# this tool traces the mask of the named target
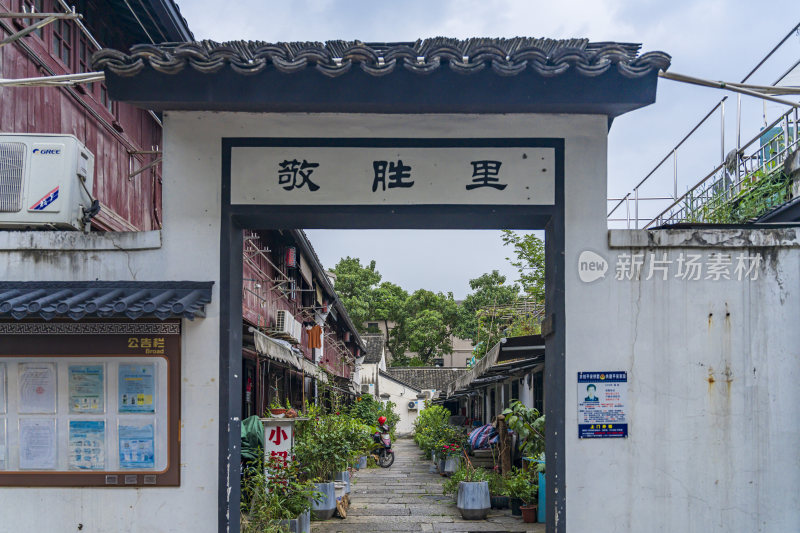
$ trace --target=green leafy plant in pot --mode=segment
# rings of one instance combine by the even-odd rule
[[[443,463],[441,471],[441,475],[446,476],[452,476],[454,472],[460,468],[461,460],[464,450],[462,446],[455,442],[449,442],[451,443],[442,444],[440,449],[437,450],[436,455],[438,459],[440,456]]]
[[[509,499],[506,487],[506,478],[494,469],[493,471],[489,472],[487,480],[489,486],[491,506],[497,509],[505,509],[509,507]]]
[[[293,526],[299,531],[306,531],[310,528],[309,515],[312,499],[319,497],[313,482],[303,479],[303,473],[296,462],[285,462],[282,458],[272,457],[266,464],[262,461],[252,463],[246,472],[244,484],[242,488],[242,524],[244,533],[252,533],[266,531],[280,531],[284,526],[291,527],[291,522],[298,522]],[[307,523],[307,528],[301,525]]]
[[[306,413],[309,419],[298,423],[294,452],[297,460],[309,479],[316,481],[316,488],[321,494],[312,504],[312,515],[315,519],[322,520],[329,518],[335,513],[336,505],[335,489],[333,480],[337,473],[344,471],[358,453],[353,448],[353,439],[349,417],[344,416],[338,411],[331,414],[324,414],[320,408],[307,406]]]
[[[538,491],[538,487],[533,479],[532,474],[515,468],[511,473],[506,480],[506,490],[507,494],[511,499],[510,503],[513,515],[518,516],[523,515],[523,508],[537,508],[535,504]],[[533,515],[535,518],[535,510]]]
[[[489,490],[487,479],[489,474],[486,470],[479,468],[474,468],[469,460],[465,457],[466,463],[459,468],[443,485],[443,494],[456,494],[456,504],[463,518],[469,520],[484,519],[491,508]]]

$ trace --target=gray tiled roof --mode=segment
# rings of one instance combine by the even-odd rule
[[[419,367],[389,367],[387,370],[392,376],[419,389],[427,389],[446,390],[446,386],[451,382],[468,371],[470,369],[464,368]]]
[[[133,319],[145,316],[154,316],[163,320],[172,317],[183,317],[191,319],[204,313],[204,305],[210,303],[213,282],[193,282],[187,281],[163,282],[110,281],[64,282],[0,282],[0,318],[10,317],[18,320],[35,316],[48,320],[59,317],[68,317],[74,320],[92,317],[112,317],[123,316]]]
[[[188,68],[206,74],[212,74],[227,67],[240,74],[252,74],[271,69],[290,74],[312,67],[325,76],[336,77],[347,73],[355,65],[370,76],[381,76],[389,74],[399,67],[418,74],[428,74],[446,66],[457,73],[472,74],[489,68],[498,76],[515,76],[529,69],[544,77],[554,77],[573,70],[586,77],[595,77],[615,67],[624,77],[635,78],[645,76],[654,70],[667,70],[671,57],[663,52],[651,52],[639,55],[641,45],[632,43],[594,42],[585,39],[509,38],[473,38],[464,40],[438,37],[413,42],[393,43],[365,43],[357,41],[270,43],[259,41],[235,41],[223,43],[208,40],[188,43],[143,44],[132,47],[130,54],[110,49],[99,50],[92,58],[93,69],[105,69],[119,76],[135,76],[147,67],[164,74],[176,74]]]
[[[368,335],[362,334],[361,336],[366,345],[366,354],[364,360],[364,364],[375,364],[379,363],[384,350],[384,344],[385,340],[383,335]]]

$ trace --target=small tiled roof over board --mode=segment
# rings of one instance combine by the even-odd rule
[[[366,345],[365,356],[363,363],[366,364],[379,364],[384,348],[384,339],[383,335],[372,335],[362,334],[361,337],[364,341]]]
[[[581,38],[561,39],[523,37],[458,39],[439,37],[405,42],[372,43],[338,40],[323,42],[203,41],[187,43],[141,44],[126,50],[100,49],[92,58],[93,70],[104,70],[112,98],[155,110],[170,110],[396,112],[416,113],[439,112],[530,112],[606,114],[610,118],[654,102],[658,71],[669,69],[671,56],[659,51],[641,53],[640,43],[594,42]]]
[[[446,391],[448,384],[467,372],[469,369],[463,368],[421,367],[391,367],[387,369],[389,374],[404,382],[420,389],[434,389],[438,391]]]

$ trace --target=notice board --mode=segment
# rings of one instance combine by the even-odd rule
[[[0,486],[179,486],[180,362],[180,321],[145,321],[125,322],[108,320],[100,322],[0,322],[0,482]]]

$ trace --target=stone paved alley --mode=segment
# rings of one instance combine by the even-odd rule
[[[509,510],[492,510],[485,521],[467,521],[462,519],[452,497],[443,495],[441,488],[443,477],[429,473],[430,462],[422,459],[420,451],[411,439],[400,439],[395,444],[396,461],[390,469],[368,469],[360,471],[356,476],[351,491],[352,503],[346,519],[334,518],[326,522],[312,522],[312,532],[317,533],[345,532],[349,533],[412,532],[545,532],[544,524],[524,524],[520,517],[512,517]]]

